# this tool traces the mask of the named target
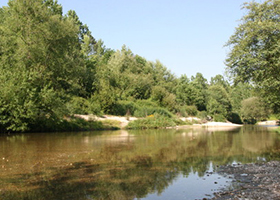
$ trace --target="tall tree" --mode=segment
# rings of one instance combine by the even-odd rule
[[[63,106],[68,94],[75,93],[80,89],[79,82],[80,74],[85,70],[83,60],[81,56],[79,38],[78,39],[79,28],[70,20],[62,16],[62,8],[56,1],[48,0],[44,1],[38,0],[10,0],[7,7],[3,7],[1,12],[0,31],[1,37],[0,44],[1,48],[0,67],[0,122],[7,130],[18,131],[28,130],[29,126],[39,120],[44,119],[51,119],[55,120],[58,116],[63,114]]]
[[[228,93],[227,92],[225,88],[220,85],[212,85],[211,87],[210,85],[208,92],[207,109],[208,113],[213,116],[217,114],[221,115],[225,118],[227,118],[228,117],[230,113],[232,108]]]
[[[191,89],[191,105],[195,105],[198,109],[200,111],[206,110],[206,101],[208,85],[207,83],[207,79],[203,77],[204,76],[200,73],[197,73],[196,76],[192,76],[191,79],[191,85],[190,83]]]
[[[221,75],[220,74],[216,75],[217,76],[211,78],[210,84],[211,86],[215,85],[219,85],[223,87],[228,93],[229,91],[230,85],[228,81],[224,79],[225,78]]]
[[[242,17],[240,25],[236,29],[235,33],[230,38],[226,45],[230,47],[231,49],[226,60],[227,69],[235,80],[237,82],[253,82],[266,91],[266,96],[273,98],[275,102],[274,109],[280,111],[280,100],[275,100],[275,96],[279,97],[280,93],[280,64],[279,60],[280,52],[280,1],[276,0],[268,0],[262,3],[252,2],[244,4],[243,9],[247,9],[247,14]]]

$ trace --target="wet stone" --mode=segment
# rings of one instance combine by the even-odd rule
[[[215,193],[213,199],[223,200],[234,199],[261,199],[280,200],[280,192],[278,192],[280,187],[280,161],[271,161],[271,162],[252,164],[247,164],[241,165],[243,164],[221,166],[217,172],[222,175],[233,178],[233,182],[235,185],[232,189],[228,191],[224,190],[220,192]]]

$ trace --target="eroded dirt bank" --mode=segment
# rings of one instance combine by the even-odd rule
[[[229,199],[236,200],[253,200],[257,199],[268,200],[280,200],[280,161],[270,161],[270,162],[254,164],[249,164],[239,165],[241,164],[223,166],[219,168],[218,173],[226,175],[233,179],[233,184],[236,184],[236,188],[229,191],[225,191],[216,193],[214,198],[211,199],[216,200],[226,200],[224,199],[231,200]]]

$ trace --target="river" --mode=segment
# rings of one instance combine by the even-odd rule
[[[122,200],[130,200],[139,199],[148,200],[161,199],[165,200],[172,199],[199,199],[212,197],[214,192],[224,188],[232,187],[231,179],[214,173],[218,166],[227,164],[246,163],[279,159],[280,151],[280,135],[272,131],[268,127],[250,126],[245,126],[227,130],[219,130],[203,128],[194,128],[178,130],[173,129],[165,130],[125,131],[127,130],[71,133],[43,133],[21,134],[6,136],[0,136],[0,199],[10,200],[33,199],[54,199],[58,200],[63,199],[99,200],[103,199]]]

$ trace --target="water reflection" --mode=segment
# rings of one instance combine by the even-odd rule
[[[203,198],[204,195],[225,185],[228,180],[213,173],[217,166],[237,162],[246,163],[265,159],[267,160],[279,157],[280,149],[280,139],[279,134],[268,132],[266,127],[249,126],[227,131],[221,131],[199,128],[176,130],[118,131],[74,133],[30,134],[0,137],[0,199],[138,199],[153,199],[157,197],[168,200],[171,195],[173,199],[185,199]],[[203,183],[206,187],[201,187]]]

